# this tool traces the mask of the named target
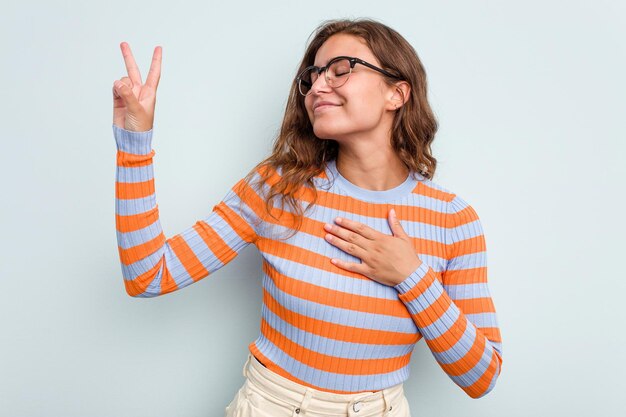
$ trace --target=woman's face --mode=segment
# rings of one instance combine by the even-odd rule
[[[339,139],[365,135],[381,129],[385,114],[391,124],[394,106],[390,100],[394,90],[384,82],[382,74],[363,65],[357,63],[345,84],[337,88],[329,87],[322,73],[314,83],[309,94],[304,99],[305,106],[315,134],[320,139]],[[337,56],[346,56],[357,57],[379,67],[382,66],[361,38],[346,34],[335,34],[325,41],[316,53],[314,64],[319,67],[325,66],[331,59]],[[322,101],[327,101],[335,104],[314,109],[314,105]]]

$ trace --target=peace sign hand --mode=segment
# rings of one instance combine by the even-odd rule
[[[125,63],[128,75],[115,81],[113,87],[113,124],[123,129],[134,131],[147,131],[152,129],[153,124],[157,89],[160,77],[162,49],[160,46],[155,47],[151,64],[146,83],[142,85],[141,75],[129,46],[126,42],[122,42],[120,46]]]
[[[364,275],[384,285],[395,286],[403,281],[423,263],[417,255],[411,242],[411,238],[403,229],[395,214],[395,210],[391,209],[388,216],[388,221],[393,235],[384,234],[362,223],[344,218],[337,218],[334,225],[327,224],[323,227],[328,233],[325,237],[328,242],[347,253],[361,259],[362,263],[355,263],[347,262],[336,259],[331,259],[332,263],[341,268]]]

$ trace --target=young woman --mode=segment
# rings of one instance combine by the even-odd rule
[[[436,165],[430,147],[438,126],[427,100],[427,83],[423,66],[411,45],[397,31],[370,19],[327,21],[315,30],[292,85],[282,125],[271,154],[234,185],[210,214],[178,235],[166,239],[160,226],[155,194],[151,144],[156,92],[160,76],[161,48],[156,46],[145,85],[127,43],[120,44],[129,75],[115,82],[113,129],[117,146],[116,221],[120,258],[126,291],[133,297],[153,297],[179,290],[211,274],[232,260],[247,244],[254,243],[262,254],[263,303],[259,337],[249,345],[250,352],[243,370],[246,381],[226,410],[226,416],[410,416],[402,384],[409,376],[411,353],[422,336],[444,372],[473,399],[491,392],[501,371],[502,345],[494,307],[487,283],[486,247],[481,223],[474,209],[461,197],[432,181]]]

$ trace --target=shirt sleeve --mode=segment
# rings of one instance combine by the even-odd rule
[[[155,151],[151,148],[152,130],[141,132],[130,131],[112,124],[117,149],[116,184],[116,202],[115,206],[117,239],[123,279],[127,293],[134,297],[155,297],[181,289],[213,273],[234,259],[243,248],[257,240],[258,213],[258,195],[243,178],[234,185],[206,218],[197,221],[193,226],[170,238],[165,238],[159,219],[158,205],[156,201],[153,167],[153,158]]]
[[[480,398],[492,390],[501,371],[502,359],[502,343],[494,305],[487,283],[487,267],[486,244],[480,220],[476,212],[466,201],[455,195],[448,205],[446,221],[447,268],[441,273],[441,283],[433,269],[424,262],[404,281],[394,287],[399,291],[399,299],[405,304],[436,360],[449,377],[472,398]]]

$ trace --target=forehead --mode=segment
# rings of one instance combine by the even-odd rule
[[[314,66],[315,65],[320,67],[325,65],[333,58],[337,56],[348,56],[357,57],[377,65],[378,62],[364,40],[359,37],[352,35],[340,33],[333,35],[324,42],[318,50],[315,56]]]

